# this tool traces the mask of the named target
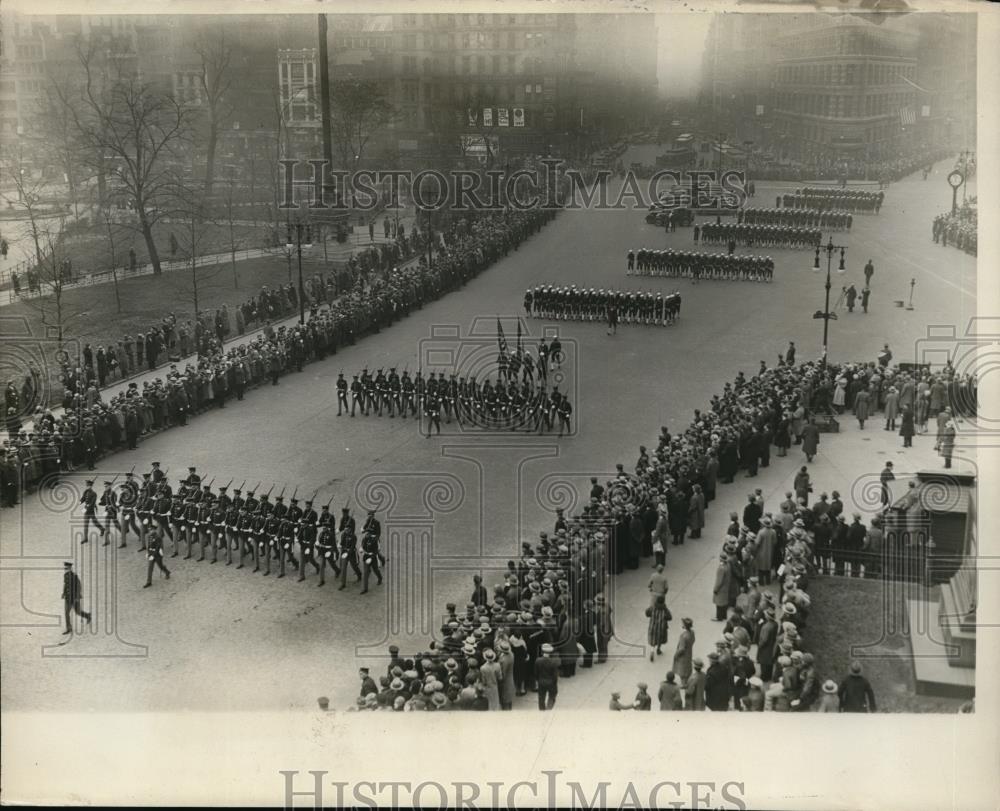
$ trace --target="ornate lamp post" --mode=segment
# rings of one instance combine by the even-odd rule
[[[837,320],[837,314],[830,311],[830,297],[832,260],[835,252],[839,251],[840,255],[838,269],[838,273],[845,273],[845,256],[846,246],[834,245],[830,236],[827,246],[816,245],[813,269],[815,273],[820,271],[820,254],[821,250],[825,251],[827,256],[827,267],[825,287],[825,305],[824,310],[818,310],[813,314],[813,319],[822,319],[824,323],[823,329],[822,358],[823,367],[827,364],[828,348],[828,336],[829,320]]]

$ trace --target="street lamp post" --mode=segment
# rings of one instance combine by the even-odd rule
[[[828,332],[830,319],[837,320],[837,314],[830,311],[830,297],[832,261],[834,253],[838,250],[840,255],[838,269],[838,273],[845,273],[845,256],[846,246],[834,245],[830,236],[827,246],[819,244],[816,248],[813,269],[816,273],[820,271],[820,253],[823,249],[827,255],[827,267],[825,287],[825,306],[823,311],[818,310],[813,314],[813,319],[822,319],[824,323],[823,329],[822,358],[822,365],[826,367],[828,352]]]
[[[294,246],[297,250],[299,285],[298,293],[300,313],[300,324],[305,324],[304,289],[302,263],[302,248],[304,243],[307,248],[312,248],[311,225],[298,222],[288,224],[288,229],[286,247],[290,251]]]

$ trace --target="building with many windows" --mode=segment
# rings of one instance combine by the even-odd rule
[[[949,144],[969,146],[974,142],[975,82],[975,14],[895,14],[841,13],[796,15],[732,14],[715,16],[707,39],[703,73],[703,102],[713,110],[718,126],[732,138],[754,141],[757,149],[771,151],[780,157],[800,159],[889,159],[921,148]]]

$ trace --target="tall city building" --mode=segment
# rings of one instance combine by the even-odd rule
[[[975,82],[975,14],[869,14],[849,7],[829,14],[727,14],[714,17],[707,41],[703,64],[702,102],[712,110],[718,126],[740,140],[753,140],[755,148],[793,159],[886,159],[918,149],[946,144],[971,146],[974,139]]]

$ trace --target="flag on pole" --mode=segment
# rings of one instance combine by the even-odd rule
[[[500,319],[497,316],[497,324],[498,346],[500,352],[506,353],[507,349],[507,344],[506,340]]]
[[[522,350],[522,339],[521,322],[518,318],[517,329],[516,350],[519,355]]]

